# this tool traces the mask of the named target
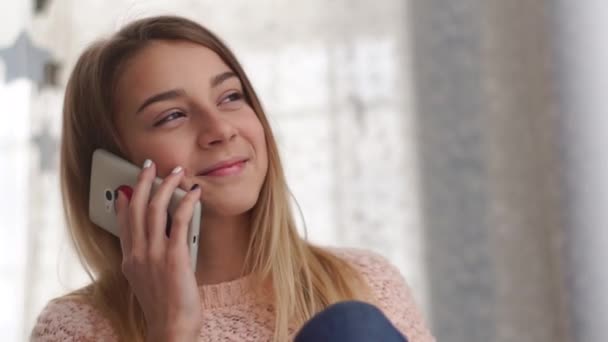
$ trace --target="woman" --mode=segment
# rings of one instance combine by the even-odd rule
[[[50,302],[39,317],[31,337],[38,341],[74,340],[135,341],[283,341],[318,336],[323,324],[357,310],[388,317],[388,330],[394,325],[411,342],[433,341],[398,269],[376,254],[360,250],[319,248],[299,237],[289,205],[288,189],[271,128],[252,86],[236,58],[220,40],[202,26],[183,18],[162,16],[134,21],[106,40],[95,43],[80,56],[68,82],[65,98],[61,152],[61,176],[63,199],[70,232],[78,252],[93,280],[89,286]],[[131,197],[120,193],[116,202],[120,240],[96,226],[87,217],[91,155],[96,148],[103,148],[144,167]],[[193,205],[199,199],[204,207],[196,271],[191,271],[184,235]],[[171,220],[171,236],[165,235],[167,201],[176,186],[189,191]],[[155,175],[165,179],[159,190],[150,197],[150,185]],[[359,302],[334,303],[353,300],[375,304],[381,311],[375,312]],[[355,320],[345,324],[347,331],[357,324]]]

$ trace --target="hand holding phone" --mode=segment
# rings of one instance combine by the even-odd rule
[[[92,220],[103,228],[119,236],[123,255],[122,270],[143,311],[148,329],[146,335],[162,341],[168,340],[193,341],[197,340],[202,318],[202,310],[195,275],[189,265],[196,266],[196,253],[198,231],[200,211],[200,187],[195,185],[188,193],[178,188],[184,173],[181,168],[177,168],[163,180],[156,178],[156,167],[153,162],[147,160],[142,170],[104,150],[97,150],[93,155],[89,212]],[[166,232],[168,218],[167,211],[171,215],[170,234]]]
[[[126,194],[135,188],[142,169],[119,157],[103,149],[97,149],[93,154],[92,161],[89,200],[89,218],[100,227],[118,237],[119,229],[115,208],[117,189],[122,188]],[[186,241],[191,261],[192,269],[195,270],[199,243],[198,238],[201,220],[201,206],[200,201],[196,201],[189,221]],[[182,200],[188,193],[176,186],[172,193],[167,207],[165,228],[168,236],[175,216],[175,212]],[[149,199],[153,197],[164,181],[157,177],[153,177]]]

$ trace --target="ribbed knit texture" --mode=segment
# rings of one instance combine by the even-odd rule
[[[242,342],[271,341],[274,323],[274,309],[269,295],[254,294],[251,290],[251,277],[247,276],[233,281],[212,285],[199,286],[203,312],[203,323],[201,327],[199,341],[237,341]],[[430,342],[434,340],[413,298],[409,288],[397,268],[380,255],[368,251],[356,249],[336,249],[330,250],[353,265],[363,276],[370,287],[379,307],[397,328],[408,337],[409,342]],[[70,341],[118,341],[117,337],[108,321],[91,304],[75,299],[60,298],[50,301],[39,316],[31,336],[33,341],[41,342]],[[297,327],[289,329],[292,336],[297,332]]]

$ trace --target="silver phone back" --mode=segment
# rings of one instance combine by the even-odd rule
[[[92,162],[89,201],[89,216],[92,222],[100,227],[118,237],[118,224],[115,210],[114,209],[114,191],[121,185],[127,185],[134,188],[141,169],[127,161],[102,149],[98,149],[93,152]],[[193,216],[190,222],[188,232],[188,246],[193,268],[195,270],[198,250],[198,237],[200,228],[201,214],[201,205],[199,200],[194,207]],[[188,193],[178,187],[174,192],[170,201],[168,210],[172,216],[182,198]],[[151,194],[155,192],[163,180],[157,177],[152,185]]]

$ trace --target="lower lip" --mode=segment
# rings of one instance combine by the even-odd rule
[[[203,175],[204,176],[215,176],[213,177],[227,176],[234,175],[240,173],[243,169],[245,165],[246,161],[243,161],[232,165],[231,166],[218,169],[211,172]]]

